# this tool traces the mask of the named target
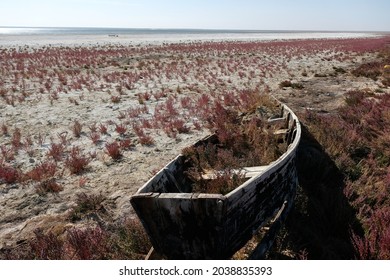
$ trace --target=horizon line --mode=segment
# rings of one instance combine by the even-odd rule
[[[57,29],[114,29],[133,30],[166,31],[170,30],[187,31],[217,31],[256,32],[311,32],[319,32],[332,33],[339,32],[352,33],[356,32],[361,33],[390,33],[390,30],[385,31],[383,30],[330,30],[320,29],[316,30],[310,29],[251,29],[229,28],[203,28],[173,27],[175,28],[169,27],[120,27],[86,26],[5,26],[1,25],[0,28],[26,28]]]

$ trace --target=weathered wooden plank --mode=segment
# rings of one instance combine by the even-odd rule
[[[261,241],[252,252],[249,258],[251,260],[256,260],[263,259],[266,253],[272,245],[278,232],[285,220],[293,204],[293,200],[291,197],[290,200],[286,200],[283,205],[274,218],[270,227],[265,235],[262,239]]]
[[[270,124],[274,125],[277,124],[284,124],[286,123],[286,119],[283,115],[283,117],[277,118],[271,118],[267,120],[267,123]]]
[[[160,217],[158,209],[157,199],[160,194],[156,193],[143,193],[137,194],[132,196],[130,200],[131,204],[141,221],[147,233],[154,248],[159,248],[159,243],[160,239],[158,233],[163,221]]]
[[[274,131],[274,135],[283,135],[287,134],[290,130],[289,128],[285,129],[279,129]]]
[[[258,176],[264,172],[269,166],[268,165],[266,166],[262,166],[246,167],[240,168],[242,169],[231,170],[232,174],[239,174],[243,175],[244,178],[251,178],[257,176]],[[211,180],[216,179],[218,173],[222,174],[222,171],[210,170],[206,172],[208,173],[203,173],[202,175],[202,179],[207,180]]]
[[[281,173],[284,174],[287,172],[287,169],[294,166],[295,162],[291,162],[293,155],[286,158],[286,161],[276,162],[276,165],[272,165],[262,173],[260,177],[255,177],[247,181],[242,185],[226,195],[229,203],[230,208],[236,201],[243,200],[243,201],[247,200],[246,196],[251,196],[251,192],[257,192],[255,188],[264,181],[267,185],[268,184],[272,183],[272,178],[275,178],[276,175]],[[261,191],[261,189],[257,191]]]
[[[248,187],[243,188],[242,193],[237,193],[234,200],[227,199],[227,215],[226,228],[228,228],[227,234],[229,237],[229,244],[235,249],[239,249],[257,229],[266,223],[270,217],[274,215],[275,211],[280,208],[284,201],[285,194],[292,192],[295,187],[296,182],[293,177],[297,174],[291,170],[291,165],[287,164],[284,167],[271,173],[268,177],[259,180]]]
[[[211,256],[216,257],[221,255],[220,251],[222,242],[214,236],[222,237],[221,233],[222,227],[222,212],[224,208],[223,203],[225,199],[223,195],[199,195],[187,193],[187,194],[140,195],[132,197],[131,202],[137,214],[141,217],[146,215],[149,222],[143,223],[148,234],[153,237],[151,241],[156,251],[167,256],[170,259],[200,259],[206,256]]]

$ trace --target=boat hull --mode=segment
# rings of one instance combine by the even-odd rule
[[[268,231],[274,235],[277,231],[272,226],[280,225],[280,221],[285,217],[293,204],[297,185],[296,154],[301,134],[301,130],[298,118],[287,106],[283,105],[283,114],[281,119],[286,125],[285,141],[287,141],[288,149],[281,157],[267,166],[257,175],[253,177],[226,195],[219,194],[189,193],[190,185],[183,174],[184,158],[180,155],[163,168],[131,197],[131,203],[147,232],[154,248],[159,254],[169,259],[225,259],[229,258],[252,238],[253,234],[266,225],[272,228]],[[260,241],[260,252],[266,252],[273,240],[272,236],[265,236],[263,245]],[[209,138],[200,141],[210,141]]]

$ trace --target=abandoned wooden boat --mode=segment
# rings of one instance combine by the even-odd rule
[[[269,235],[264,237],[257,251],[258,256],[262,255],[272,243],[277,228],[292,206],[297,185],[296,154],[301,135],[301,129],[299,121],[295,114],[285,105],[281,105],[281,114],[267,121],[271,123],[281,123],[283,127],[274,133],[282,136],[287,145],[287,149],[282,156],[268,165],[247,167],[244,171],[249,179],[244,183],[225,195],[221,194],[193,193],[190,185],[183,171],[183,155],[178,156],[161,170],[134,194],[131,198],[131,203],[149,236],[155,251],[162,256],[168,259],[228,259],[252,238],[253,234],[266,225],[270,228]],[[197,142],[211,141],[209,137]]]

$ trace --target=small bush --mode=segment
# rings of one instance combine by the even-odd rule
[[[15,159],[15,154],[16,152],[14,147],[7,148],[7,146],[3,145],[0,146],[0,151],[2,156],[2,160],[6,162],[7,162],[11,161]]]
[[[131,145],[132,147],[132,143],[131,139],[127,138],[124,139],[123,138],[120,142],[120,145],[121,149],[122,149],[127,150],[125,149],[130,149]]]
[[[51,179],[44,180],[37,185],[36,184],[36,189],[37,193],[41,195],[45,195],[47,193],[57,193],[63,190],[63,187],[57,183],[55,178],[49,178]]]
[[[117,160],[121,158],[122,157],[122,153],[121,148],[117,141],[115,141],[111,143],[107,143],[105,146],[105,150],[106,154],[108,154],[112,159]]]
[[[52,233],[45,234],[41,229],[37,229],[34,231],[35,237],[30,243],[30,246],[35,258],[42,260],[59,260],[63,259],[65,250],[64,241],[59,238]]]
[[[345,97],[346,95],[345,101],[348,106],[355,106],[360,104],[364,99],[366,95],[364,92],[360,91],[350,91],[345,94]]]
[[[68,132],[66,131],[58,134],[58,138],[59,138],[62,145],[66,146],[68,142],[67,136],[68,134]]]
[[[354,243],[359,259],[363,259],[366,260],[370,259],[375,260],[390,260],[390,207],[388,206],[381,209],[379,209],[374,212],[370,218],[369,223],[369,227],[365,237],[364,238],[354,235],[353,238]]]
[[[107,130],[108,130],[106,125],[102,124],[99,125],[99,130],[101,134],[107,134]]]
[[[81,220],[84,216],[99,210],[104,200],[104,197],[100,194],[97,195],[93,194],[90,195],[83,193],[79,194],[77,194],[76,203],[77,205],[73,208],[70,216],[72,221]]]
[[[10,184],[14,183],[18,181],[21,175],[20,171],[10,166],[0,165],[0,179],[4,181],[6,183]]]
[[[152,136],[144,134],[145,135],[140,135],[138,139],[139,139],[139,143],[144,146],[153,146],[155,143],[155,141]]]
[[[69,248],[73,253],[74,259],[89,260],[108,259],[110,254],[109,240],[109,236],[106,231],[99,227],[93,228],[87,228],[83,229],[73,228],[67,232],[67,243],[70,245]]]
[[[119,224],[115,229],[114,234],[113,243],[117,249],[116,252],[116,258],[121,259],[144,259],[145,256],[149,251],[152,246],[146,233],[142,225],[138,219],[127,219]]]
[[[61,161],[64,153],[65,148],[63,144],[61,143],[51,143],[51,145],[48,152],[48,156],[52,157],[55,161]]]
[[[70,152],[70,153],[65,162],[65,166],[70,170],[71,174],[79,174],[85,170],[91,159],[87,156],[83,155],[78,147],[73,147]]]
[[[190,132],[190,128],[186,125],[185,121],[181,119],[175,119],[171,121],[172,127],[179,133],[188,133]]]
[[[48,179],[54,176],[56,172],[57,168],[57,167],[56,163],[48,161],[46,161],[36,166],[30,171],[27,174],[28,177],[33,180],[39,182],[45,179]]]
[[[123,135],[126,133],[127,129],[126,125],[122,124],[116,124],[115,126],[115,130],[118,134]]]
[[[8,130],[8,126],[4,123],[1,125],[1,129],[3,136],[7,136],[9,134]]]
[[[96,132],[91,132],[89,135],[89,137],[94,144],[97,145],[99,143],[100,139],[100,134]]]
[[[352,71],[352,74],[358,77],[362,76],[365,77],[370,78],[376,81],[381,74],[381,64],[378,62],[371,62],[360,65],[358,68],[357,68]]]
[[[73,135],[77,138],[80,138],[82,130],[82,125],[79,121],[75,120],[77,121],[74,121],[72,128]]]
[[[91,133],[96,133],[97,131],[97,125],[95,122],[93,123],[89,126],[88,127]]]
[[[11,143],[13,147],[17,150],[22,146],[21,137],[21,132],[19,128],[15,128],[14,132],[13,133]]]

